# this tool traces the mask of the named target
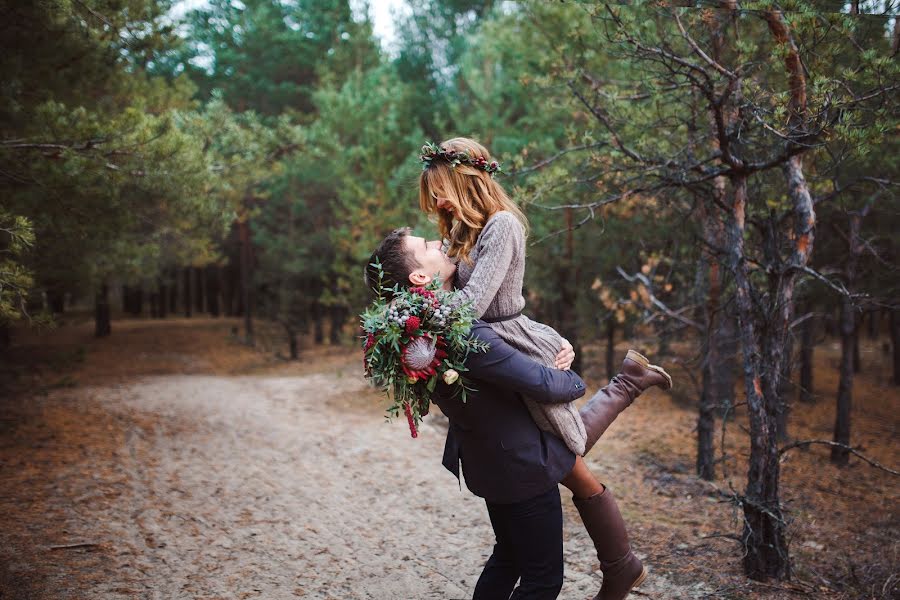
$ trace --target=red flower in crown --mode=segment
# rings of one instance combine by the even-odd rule
[[[376,340],[375,336],[371,333],[370,332],[367,336],[364,349],[367,353],[374,345]]]

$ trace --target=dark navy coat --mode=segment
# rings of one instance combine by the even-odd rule
[[[491,345],[487,353],[471,353],[465,363],[469,370],[464,374],[476,391],[469,393],[464,404],[460,394],[451,397],[451,388],[441,383],[436,389],[432,399],[449,419],[450,424],[444,450],[443,465],[458,477],[461,461],[465,483],[472,493],[492,503],[514,503],[531,498],[555,486],[574,466],[575,456],[559,438],[538,428],[522,400],[523,395],[540,402],[569,402],[585,394],[585,384],[576,373],[542,366],[503,341],[485,322],[475,322],[471,335]]]

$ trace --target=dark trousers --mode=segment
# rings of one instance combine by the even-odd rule
[[[487,562],[475,588],[473,600],[552,600],[557,598],[563,583],[563,571],[562,510],[558,488],[555,486],[543,494],[521,502],[510,504],[486,503],[496,540],[492,555]],[[519,586],[513,591],[515,584],[521,579]]]

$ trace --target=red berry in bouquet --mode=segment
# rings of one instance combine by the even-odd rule
[[[408,317],[405,326],[405,330],[408,335],[412,335],[419,328],[421,323],[419,318],[414,315]]]

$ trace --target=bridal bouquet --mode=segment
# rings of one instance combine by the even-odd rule
[[[363,345],[365,376],[377,387],[383,390],[392,402],[387,411],[389,420],[404,411],[413,438],[417,437],[417,426],[428,412],[432,393],[439,380],[451,386],[466,399],[467,383],[461,374],[466,371],[464,362],[469,353],[487,351],[488,345],[468,336],[474,317],[471,307],[456,300],[456,293],[442,290],[436,280],[425,287],[403,287],[383,288],[379,277],[378,296],[361,316],[362,327],[365,334]],[[380,265],[373,263],[374,267],[380,272]]]

